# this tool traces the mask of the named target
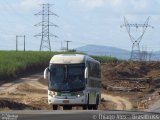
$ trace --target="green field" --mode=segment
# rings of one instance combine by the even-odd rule
[[[114,57],[100,56],[90,56],[97,60],[101,63],[107,63],[120,61],[118,59]]]
[[[16,78],[22,75],[25,75],[31,73],[39,72],[43,70],[49,63],[49,61],[53,55],[58,54],[65,54],[63,53],[65,52],[42,52],[30,51],[26,52],[18,51],[20,52],[12,51],[0,51],[0,80],[7,80],[12,78]],[[116,62],[117,60],[116,58],[104,57],[100,57],[94,56],[92,57],[98,60],[102,63],[109,62]],[[73,52],[68,52],[67,54],[73,54]],[[66,54],[66,51],[65,53]]]

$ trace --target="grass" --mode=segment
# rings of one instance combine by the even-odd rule
[[[107,63],[120,61],[118,59],[114,57],[102,56],[92,56],[93,58],[97,60],[101,63]]]
[[[24,74],[37,72],[44,69],[49,63],[49,61],[53,55],[58,54],[64,54],[64,52],[43,52],[29,51],[25,52],[21,51],[18,52],[14,51],[0,51],[0,80],[7,80],[11,78],[13,78],[12,79]],[[94,56],[92,57],[98,60],[102,63],[107,62],[114,62],[118,60],[116,58],[106,57],[100,57]],[[72,54],[76,52],[74,52],[65,52],[65,54]]]
[[[16,72],[23,70],[24,70],[29,66],[33,64],[37,64],[35,63],[40,62],[42,63],[47,60],[49,60],[49,59],[53,54],[54,53],[44,52],[45,53],[39,52],[22,52],[6,51],[1,51],[0,54],[0,75],[6,74],[4,75],[12,75],[14,76]]]

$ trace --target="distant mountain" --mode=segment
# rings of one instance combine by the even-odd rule
[[[109,56],[116,57],[120,59],[124,59],[125,60],[130,58],[130,52],[126,50],[114,47],[105,46],[95,45],[88,45],[81,47],[75,49],[79,52],[83,52],[89,55],[105,56]]]
[[[152,59],[155,60],[160,60],[160,51],[154,51],[156,52],[152,52]]]
[[[130,57],[131,52],[126,50],[114,47],[107,46],[93,45],[85,45],[87,46],[83,46],[75,49],[79,52],[83,52],[89,55],[104,56],[108,56],[115,57],[119,59],[126,60],[128,60]],[[149,52],[148,51],[149,55],[147,59],[148,60],[155,60],[157,61],[158,60],[159,62],[160,58],[160,51],[157,51],[153,52]]]

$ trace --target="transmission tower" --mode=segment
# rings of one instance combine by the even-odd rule
[[[51,22],[50,21],[50,17],[51,15],[54,16],[58,17],[59,16],[51,11],[50,10],[50,6],[51,8],[52,4],[42,4],[42,11],[41,11],[38,13],[34,15],[41,15],[42,17],[42,21],[34,26],[42,26],[42,32],[36,35],[35,36],[35,37],[40,36],[41,36],[40,51],[42,51],[44,49],[51,51],[51,47],[50,38],[51,37],[59,38],[57,36],[52,34],[51,32],[50,34],[50,26],[59,27]]]
[[[119,27],[123,28],[121,27],[126,27],[126,29],[131,40],[132,44],[132,49],[131,53],[130,60],[139,61],[141,59],[140,52],[140,43],[144,35],[144,32],[145,34],[147,28],[149,27],[153,28],[153,26],[149,25],[148,24],[150,17],[148,17],[144,24],[129,24],[126,18],[124,16],[124,24]],[[141,32],[140,36],[136,37],[131,34],[131,28],[137,28],[135,29],[142,28],[142,34]]]

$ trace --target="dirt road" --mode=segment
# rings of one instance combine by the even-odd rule
[[[119,96],[114,96],[106,94],[102,94],[102,98],[103,98],[108,101],[115,103],[116,107],[116,110],[131,110],[132,108],[132,104],[126,99]]]
[[[37,73],[39,74],[36,74],[24,77],[17,80],[13,82],[7,83],[4,84],[0,86],[0,99],[4,105],[4,100],[8,100],[7,101],[8,104],[8,101],[12,101],[16,103],[21,103],[26,105],[30,105],[37,108],[38,109],[49,109],[49,106],[47,106],[47,86],[43,85],[37,81],[42,77],[42,73]],[[6,107],[9,107],[7,104],[6,105]]]
[[[36,74],[21,78],[20,79],[13,82],[4,84],[0,86],[0,99],[3,99],[12,100],[16,102],[25,104],[35,106],[33,107],[37,107],[41,109],[51,109],[49,105],[48,107],[47,100],[47,86],[43,85],[44,84],[39,83],[39,79],[43,77],[42,73],[37,73],[39,74]],[[103,93],[102,96],[104,99],[115,104],[116,108],[116,110],[131,110],[132,108],[132,106],[130,102],[126,99],[118,96],[114,96],[106,94]],[[104,106],[103,110],[104,109],[110,109],[108,108],[104,108],[108,106]]]

